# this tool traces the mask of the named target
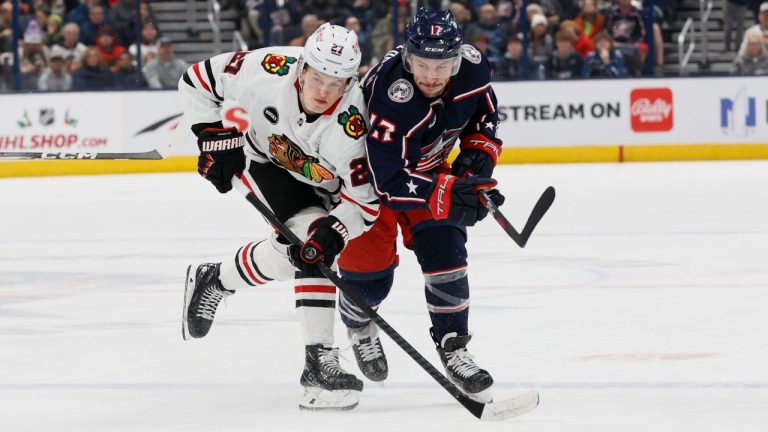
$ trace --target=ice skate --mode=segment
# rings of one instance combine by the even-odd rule
[[[490,390],[493,380],[489,373],[475,364],[472,355],[468,353],[466,346],[471,338],[471,334],[460,336],[455,332],[444,335],[441,342],[435,341],[437,345],[436,349],[445,368],[449,379],[461,390],[471,398],[479,402],[486,403],[493,401]]]
[[[360,370],[366,378],[372,381],[379,382],[385,380],[388,375],[388,366],[386,357],[378,335],[378,328],[373,322],[369,322],[367,325],[361,328],[348,328],[348,334],[357,363]]]
[[[185,295],[182,327],[184,341],[193,338],[201,338],[207,335],[212,324],[218,305],[222,299],[234,293],[234,291],[226,290],[219,281],[220,263],[206,263],[198,266],[196,270],[192,272],[192,266],[188,266],[185,288]]]
[[[353,375],[343,370],[339,364],[339,354],[337,348],[329,348],[317,343],[317,345],[309,345],[305,347],[305,366],[300,381],[301,385],[304,386],[304,393],[298,407],[303,410],[350,410],[356,407],[359,401],[359,394],[363,388],[363,383]]]

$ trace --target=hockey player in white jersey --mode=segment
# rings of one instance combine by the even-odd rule
[[[232,177],[242,172],[241,179],[291,230],[306,241],[302,247],[289,247],[287,241],[276,234],[265,240],[248,243],[220,263],[209,263],[187,269],[183,329],[185,339],[204,337],[209,331],[219,302],[237,290],[260,286],[273,280],[295,280],[295,297],[305,345],[305,366],[300,381],[305,391],[299,406],[305,409],[351,409],[357,405],[363,382],[340,367],[333,337],[336,287],[319,272],[314,264],[321,261],[330,267],[349,239],[359,236],[372,225],[379,212],[379,202],[367,179],[364,138],[367,131],[365,104],[355,78],[361,57],[356,33],[325,23],[310,37],[304,47],[271,47],[253,51],[222,54],[194,65],[186,71],[179,83],[185,106],[185,115],[191,118],[200,149],[198,171],[222,193],[230,191]],[[249,113],[250,129],[243,135],[234,128],[223,128],[220,111],[224,99],[234,99]],[[319,251],[315,256],[306,252],[311,249]]]

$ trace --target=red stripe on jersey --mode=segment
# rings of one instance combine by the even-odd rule
[[[296,293],[328,293],[333,294],[337,291],[335,286],[313,285],[299,285],[294,287]]]
[[[464,93],[453,98],[453,102],[456,102],[484,91],[490,87],[492,83],[489,83],[484,86],[480,87],[468,92]]]
[[[211,90],[208,85],[203,79],[201,75],[199,67],[199,63],[195,63],[193,66],[193,70],[201,84],[202,84],[203,88],[209,92],[211,92]]]
[[[249,243],[242,251],[241,258],[243,265],[251,279],[255,282],[259,284],[265,284],[266,282],[261,280],[257,278],[254,272],[249,264],[248,258],[250,253],[250,251],[253,247],[254,243]]]
[[[378,212],[368,208],[346,195],[342,192],[340,195],[342,199],[343,199],[357,205],[358,206],[362,209],[368,214],[375,217],[380,213]]]

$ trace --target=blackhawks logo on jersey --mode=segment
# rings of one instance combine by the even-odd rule
[[[270,152],[284,168],[298,173],[315,182],[319,183],[325,180],[331,180],[335,177],[330,171],[318,163],[318,158],[306,154],[298,145],[293,142],[285,135],[272,134],[268,139]]]
[[[265,71],[271,74],[275,74],[279,76],[283,76],[287,74],[291,64],[295,63],[298,60],[294,57],[272,54],[267,54],[262,61],[261,64]]]
[[[350,105],[349,110],[339,114],[337,120],[339,124],[343,126],[345,133],[353,139],[357,139],[364,135],[367,131],[365,121],[362,115],[354,105]]]

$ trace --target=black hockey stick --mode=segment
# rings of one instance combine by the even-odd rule
[[[494,202],[490,199],[486,192],[482,191],[479,192],[482,199],[483,203],[498,223],[520,248],[524,248],[533,231],[553,203],[555,196],[555,187],[549,186],[543,193],[538,200],[531,213],[522,231],[518,232],[501,212]]]
[[[463,393],[442,374],[393,328],[332,270],[320,262],[318,267],[324,276],[334,283],[342,293],[367,315],[401,348],[413,359],[434,379],[460,403],[476,417],[483,420],[501,420],[515,417],[530,412],[538,406],[539,400],[539,395],[537,391],[530,391],[513,398],[498,402],[483,403],[473,400]],[[276,217],[269,207],[260,200],[241,179],[235,176],[232,181],[233,186],[293,245],[299,245],[303,243],[295,234]]]
[[[153,150],[142,152],[123,152],[119,153],[79,151],[73,152],[0,152],[0,159],[31,160],[162,160],[169,156],[175,147],[182,143],[190,131],[190,126],[186,116],[183,116],[170,136],[164,144]]]

